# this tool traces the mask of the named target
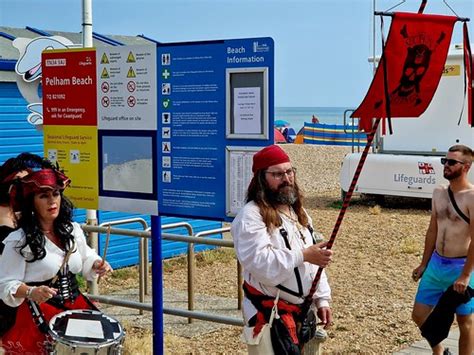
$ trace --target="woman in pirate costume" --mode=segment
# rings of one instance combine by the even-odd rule
[[[9,159],[0,167],[0,258],[4,248],[3,240],[12,232],[17,229],[17,216],[16,212],[11,205],[10,196],[10,189],[17,179],[27,175],[30,169],[53,168],[51,162],[35,154],[27,153],[22,153],[17,156]],[[0,341],[2,336],[12,325],[16,311],[16,307],[9,307],[0,299]]]
[[[35,154],[27,153],[22,153],[17,156],[9,159],[0,167],[0,255],[3,250],[3,245],[1,242],[12,232],[16,229],[16,222],[17,218],[10,203],[10,190],[16,179],[18,179],[28,174],[29,169],[52,168],[53,166],[50,161]]]
[[[86,279],[91,280],[111,270],[110,265],[102,260],[88,245],[79,224],[72,222],[73,207],[71,203],[63,194],[63,190],[69,185],[70,181],[66,176],[56,169],[42,169],[26,175],[13,187],[12,194],[21,207],[21,215],[18,221],[19,229],[9,235],[4,241],[4,250],[0,262],[0,297],[7,305],[18,308],[14,325],[2,336],[2,345],[7,354],[46,354],[48,350],[47,324],[54,315],[69,309],[87,309],[96,308],[78,290],[75,274],[81,273]]]

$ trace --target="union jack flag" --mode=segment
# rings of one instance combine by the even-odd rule
[[[418,162],[419,173],[424,175],[427,174],[435,174],[434,168],[433,167],[431,163],[422,162]]]

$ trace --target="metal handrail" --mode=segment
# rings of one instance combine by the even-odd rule
[[[86,224],[82,225],[83,230],[88,232],[103,233],[107,232],[106,226],[134,223],[136,222],[141,223],[144,229],[147,234],[142,234],[136,235],[136,233],[131,234],[125,233],[117,233],[118,230],[114,228],[110,229],[111,234],[120,234],[128,236],[137,237],[141,238],[139,246],[139,287],[140,299],[144,301],[145,295],[149,295],[148,279],[147,275],[149,274],[148,239],[151,239],[151,229],[143,218],[136,217],[122,220],[104,222],[98,226],[93,226]],[[180,227],[185,227],[192,236],[193,231],[192,226],[186,222],[180,222],[176,223],[172,223],[161,226],[163,230]],[[98,289],[95,281],[90,289],[94,291]],[[93,292],[91,293],[95,294],[98,292]],[[97,229],[102,228],[104,229]]]
[[[188,253],[187,257],[188,265],[188,276],[187,274],[188,282],[188,310],[194,310],[194,275],[196,266],[195,261],[194,242],[188,242]],[[194,238],[202,238],[202,236],[217,234],[230,231],[230,228],[226,227],[227,228],[222,228],[205,231],[198,232]],[[188,323],[191,324],[193,320],[192,318],[188,318]]]
[[[147,239],[141,238],[139,242],[139,302],[145,302],[145,295],[149,294],[148,289],[148,281],[147,283],[148,275],[147,262],[148,246]],[[143,218],[137,217],[131,218],[104,222],[99,225],[99,227],[118,225],[122,225],[134,223],[140,223],[145,231],[149,228],[147,222]],[[143,312],[144,311],[140,310],[139,314],[143,316]]]
[[[187,264],[188,272],[187,284],[188,296],[187,301],[188,299],[188,310],[194,310],[194,286],[193,279],[190,275],[190,270],[194,262],[194,257],[190,261],[189,248],[189,243],[187,248],[188,254]],[[162,230],[178,228],[184,227],[187,229],[189,237],[193,235],[193,228],[189,223],[185,222],[177,222],[162,226]],[[188,324],[191,324],[193,322],[191,316],[188,319]],[[162,239],[165,239],[162,234]]]
[[[351,133],[352,143],[351,150],[353,154],[355,151],[355,129],[354,131],[355,118],[351,117],[352,121],[351,126]],[[344,133],[348,133],[346,129],[347,124],[348,126],[347,115],[350,111],[351,113],[355,111],[354,109],[347,109],[344,111],[343,118],[343,127]],[[360,152],[360,138],[358,135],[357,140],[357,152]],[[358,133],[359,132],[361,130],[357,129]]]
[[[219,246],[228,247],[233,247],[233,242],[234,241],[209,238],[200,238],[173,234],[163,233],[162,236],[163,239],[185,242],[200,244]]]
[[[115,228],[110,228],[110,232],[111,234],[115,234],[132,237],[139,238],[146,238],[150,239],[151,237],[151,232],[149,231],[141,231],[125,229]],[[81,224],[82,229],[87,232],[89,232],[106,233],[108,228],[105,227],[93,226],[85,224]]]
[[[142,224],[144,230],[146,230],[149,228],[147,223],[143,218],[135,217],[133,218],[118,220],[104,222],[99,225],[99,227],[116,225],[127,224],[138,222],[138,223]]]
[[[176,222],[174,223],[169,223],[161,226],[161,231],[168,229],[180,228],[183,227],[187,229],[189,237],[190,236],[192,236],[194,232],[193,230],[193,226],[187,222]],[[190,297],[189,296],[190,291],[189,290],[189,275],[188,277],[188,309],[190,310],[194,309],[194,300]],[[192,323],[192,322],[191,318],[188,318],[188,323]],[[189,260],[188,262],[188,276],[189,274]],[[189,247],[188,245],[188,249],[189,251]]]
[[[238,326],[243,326],[244,324],[243,319],[233,318],[235,317],[229,317],[217,315],[201,312],[192,311],[188,311],[180,309],[176,309],[164,307],[163,310],[164,313],[167,314],[184,317],[190,317],[202,320],[209,321],[226,324]]]
[[[238,326],[243,326],[244,324],[243,319],[236,318],[211,314],[202,312],[192,311],[181,309],[163,307],[163,313],[178,316],[198,319],[220,323]],[[86,294],[91,300],[96,301],[106,304],[153,312],[153,308],[151,303],[142,303],[133,301],[121,300],[116,298],[99,295]]]
[[[237,309],[241,310],[241,307],[243,299],[243,289],[239,286],[243,284],[242,269],[240,262],[239,262],[237,258],[237,282],[238,286]],[[199,232],[194,236],[198,238],[207,235],[230,232],[231,228],[229,227],[222,227],[222,228],[211,230]],[[233,248],[234,244],[232,240],[231,243],[225,245],[225,246]],[[192,244],[190,243],[190,245],[194,245]],[[194,250],[193,248],[193,252],[194,254]]]
[[[182,227],[185,227],[188,231],[189,235],[193,235],[193,230],[192,225],[186,222],[177,222],[175,223],[166,224],[162,226],[162,230],[171,229]]]
[[[162,233],[162,239],[192,243],[229,247],[234,247],[233,241],[201,237],[198,236],[207,235],[211,232],[215,233],[220,230],[212,230],[206,231],[196,234],[198,237],[180,235],[168,233]],[[164,313],[190,318],[194,318],[228,324],[239,325],[243,324],[242,319],[222,316],[205,313],[197,312],[193,310],[187,310],[164,308]],[[152,310],[151,304],[140,302],[129,301],[107,296],[93,294],[89,295],[92,300],[96,300],[105,304],[110,304],[130,308],[148,311]],[[145,231],[132,230],[115,228],[110,228],[110,233],[114,234],[147,239],[151,239],[151,232],[149,229]],[[106,233],[108,228],[99,226],[92,226],[84,224],[80,226],[87,232]],[[187,227],[188,231],[192,231],[191,225],[186,226],[186,222],[163,225],[162,229],[169,229],[179,227]],[[228,227],[222,229],[224,232],[228,231]],[[189,307],[189,298],[188,299],[188,309]]]

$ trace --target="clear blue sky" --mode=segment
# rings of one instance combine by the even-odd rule
[[[357,106],[366,93],[372,74],[372,68],[367,59],[372,53],[372,12],[374,0],[93,0],[93,30],[101,34],[144,35],[163,42],[260,37],[272,37],[275,42],[275,106]],[[12,27],[32,26],[41,29],[80,32],[82,20],[82,0],[0,0],[0,25]],[[473,0],[447,0],[460,17],[470,17],[474,21]],[[429,0],[426,13],[452,14],[441,0]],[[396,11],[416,11],[421,0],[407,0]],[[376,0],[376,9],[383,12],[401,1]],[[459,22],[454,37],[455,43],[462,42]],[[471,42],[474,37],[474,26],[470,22]],[[377,21],[377,45],[380,41],[380,29]]]

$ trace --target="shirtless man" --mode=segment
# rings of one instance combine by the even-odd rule
[[[462,145],[453,145],[448,151],[446,157],[441,159],[444,169],[443,174],[448,181],[459,209],[467,216],[469,223],[457,213],[449,199],[447,186],[439,186],[433,191],[431,220],[426,235],[423,257],[420,265],[413,270],[413,278],[416,282],[421,278],[412,314],[412,318],[420,328],[445,290],[452,284],[455,291],[464,293],[468,285],[474,288],[474,278],[470,278],[474,265],[474,243],[470,243],[474,235],[474,187],[469,181],[467,175],[472,163],[473,152],[469,147]],[[459,354],[471,354],[474,349],[473,320],[472,313],[474,313],[474,298],[467,303],[463,304],[456,309],[457,321],[460,329],[459,348]],[[443,346],[439,344],[432,349],[434,354],[443,354]]]

